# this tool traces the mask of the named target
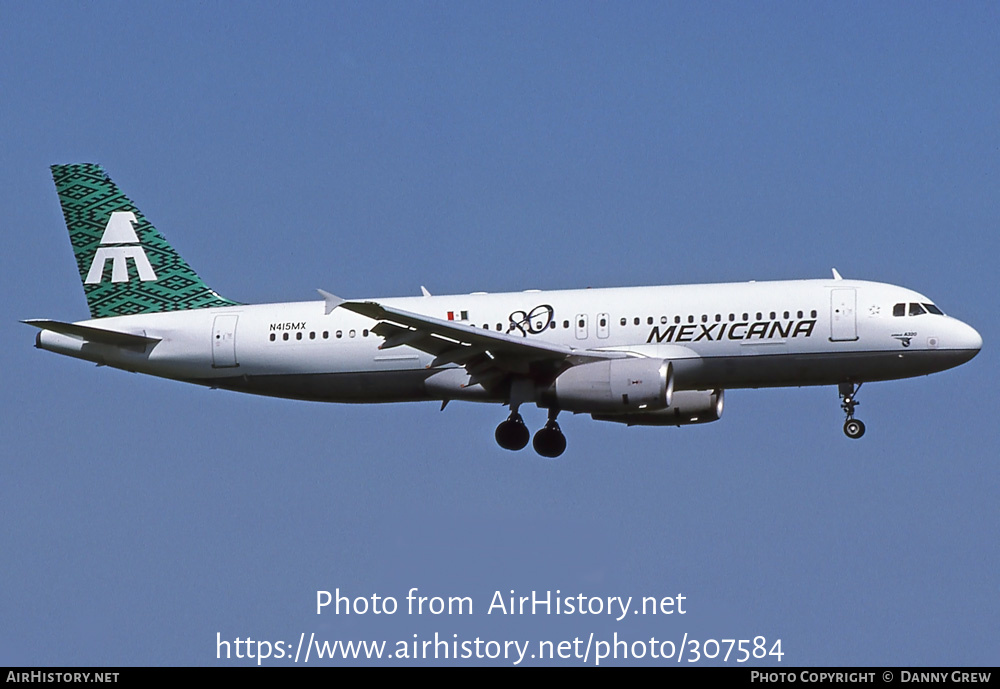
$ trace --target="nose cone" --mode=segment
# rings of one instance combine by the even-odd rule
[[[974,350],[978,353],[981,349],[983,342],[981,335],[972,327],[963,323],[964,331],[961,336],[961,341],[964,343],[962,347]]]
[[[981,349],[983,342],[981,335],[972,327],[960,321],[956,321],[953,333],[952,332],[950,347],[958,350],[962,350],[965,355],[965,361],[971,360]]]

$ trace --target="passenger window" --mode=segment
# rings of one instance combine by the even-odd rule
[[[728,317],[729,321],[731,322],[735,321],[735,314],[731,313],[730,313]]]
[[[602,328],[607,326],[607,319],[602,317],[599,323]]]
[[[716,323],[721,322],[721,315],[719,314],[715,314],[715,321]]]
[[[315,338],[315,332],[311,331],[309,335],[309,339],[312,340],[316,339]]]
[[[783,314],[783,318],[785,319],[789,319],[790,315],[788,311],[785,311]]]
[[[769,316],[771,320],[774,320],[776,317],[776,313],[774,312],[770,312]]]
[[[287,341],[289,339],[289,335],[286,331],[284,334],[283,332],[283,340]]]
[[[582,328],[581,329],[585,327],[585,320],[583,319],[579,319],[578,322],[578,328]]]
[[[654,318],[651,316],[650,315],[647,319],[647,323],[648,325],[652,325],[654,322]]]
[[[363,332],[363,337],[368,337],[369,331],[366,329],[364,329]]]
[[[693,315],[689,315],[687,321],[688,319],[688,323],[694,323],[694,319],[695,320]]]
[[[272,342],[276,340],[276,336],[275,333],[271,333],[269,338]]]
[[[747,321],[749,320],[748,315],[749,314],[744,312],[742,315],[742,319],[743,321]]]
[[[337,330],[339,331],[336,331],[336,338],[340,339],[343,335],[343,333],[341,330]]]
[[[296,333],[296,339],[298,340],[302,340],[303,335],[304,334],[300,331]]]
[[[893,317],[900,317],[905,316],[905,311],[906,305],[903,303],[896,303],[893,308]]]
[[[620,320],[620,324],[621,326],[625,326],[627,323],[627,319],[625,318],[621,318]]]
[[[803,318],[803,313],[801,310],[797,312],[797,316],[799,319]]]
[[[668,318],[665,316],[661,316],[660,320],[661,324],[665,324],[668,322]]]
[[[757,312],[756,315],[756,319],[757,321],[761,321],[762,319],[762,314],[761,312]]]
[[[640,319],[639,317],[635,317],[634,320],[634,325],[638,326],[640,323]]]
[[[704,313],[701,317],[701,321],[705,324],[708,320],[708,316],[705,314]]]
[[[816,310],[812,310],[811,313],[811,318],[816,318],[817,316],[817,312]]]
[[[327,331],[323,331],[323,339],[328,339],[329,337],[329,332]]]
[[[502,330],[502,324],[497,322],[496,329],[498,332]],[[568,321],[564,321],[564,327],[568,327]]]
[[[349,331],[349,336],[350,338],[354,338],[356,335],[356,331],[352,329],[352,330]]]
[[[681,322],[681,318],[678,314],[678,316],[675,316],[674,321],[675,324],[680,324]]]

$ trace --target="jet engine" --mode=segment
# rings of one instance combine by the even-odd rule
[[[613,414],[663,409],[670,405],[674,381],[672,363],[666,360],[645,358],[629,358],[608,360],[574,366],[561,373],[542,395],[543,405],[573,412]]]
[[[704,423],[715,421],[721,417],[724,404],[724,390],[686,391],[674,391],[668,407],[656,410],[615,414],[595,413],[591,415],[595,420],[610,421],[629,425],[664,426],[677,426]]]

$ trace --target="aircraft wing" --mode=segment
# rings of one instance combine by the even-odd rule
[[[404,345],[435,355],[431,367],[454,363],[465,367],[473,377],[487,384],[490,380],[509,374],[525,375],[541,380],[553,378],[569,366],[599,360],[627,358],[628,353],[577,349],[532,338],[511,335],[414,313],[370,301],[359,302],[343,301],[338,306],[380,322],[370,330],[385,339],[379,349],[387,349]]]

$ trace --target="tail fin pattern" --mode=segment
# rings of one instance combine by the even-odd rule
[[[214,307],[233,306],[239,303],[222,297],[208,287],[98,165],[94,164],[52,165],[51,170],[74,251],[92,318]]]

